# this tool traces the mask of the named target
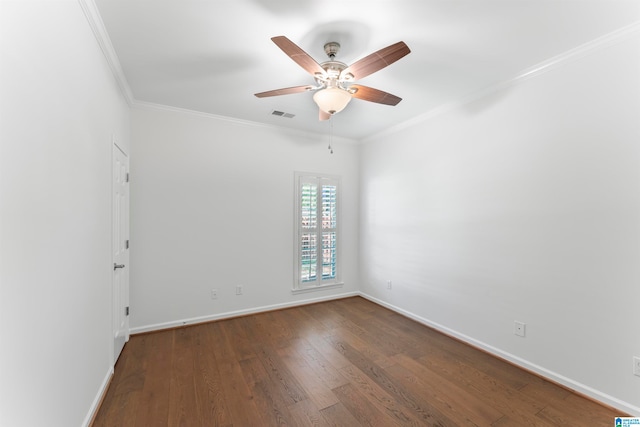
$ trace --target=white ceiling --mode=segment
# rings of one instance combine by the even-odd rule
[[[366,0],[95,0],[135,100],[312,132],[327,133],[332,123],[334,135],[355,139],[361,139],[513,78],[542,62],[619,29],[640,22],[640,0]],[[371,103],[356,99],[328,122],[319,122],[317,109],[310,92],[260,99],[254,93],[280,88],[314,83],[313,78],[283,53],[269,38],[278,35],[286,36],[321,63],[327,59],[322,47],[326,42],[337,41],[343,46],[336,59],[349,64],[379,49],[401,40],[413,51],[401,60],[363,79],[359,83],[389,92],[404,99],[395,107]],[[292,119],[270,115],[273,109],[296,114]]]

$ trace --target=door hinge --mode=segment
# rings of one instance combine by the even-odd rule
[[[128,305],[126,308],[125,306],[125,316],[129,316],[130,310]]]
[[[129,249],[129,245],[130,245],[128,238],[126,241],[125,239],[125,249]]]
[[[125,182],[129,182],[130,181],[130,177],[129,173],[126,173],[125,180]]]

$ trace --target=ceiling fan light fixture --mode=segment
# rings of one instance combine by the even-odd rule
[[[318,91],[314,94],[313,99],[321,110],[333,115],[343,110],[351,100],[351,94],[345,90],[335,87],[330,87]]]

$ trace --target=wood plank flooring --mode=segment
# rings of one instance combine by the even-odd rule
[[[134,336],[127,343],[115,369],[115,374],[94,421],[93,426],[353,426],[612,426],[616,412],[422,325],[359,297],[339,300]]]

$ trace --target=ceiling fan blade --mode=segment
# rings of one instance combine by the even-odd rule
[[[331,117],[331,115],[321,109],[319,109],[319,120],[321,121],[325,121],[330,119]]]
[[[343,77],[349,74],[353,75],[353,79],[360,79],[380,70],[393,63],[410,53],[410,48],[403,42],[401,41],[377,51],[357,61],[342,71],[341,76]]]
[[[254,94],[259,98],[267,97],[284,95],[304,92],[313,90],[316,87],[309,85],[302,86],[298,86],[268,91]]]
[[[392,94],[376,89],[366,86],[354,84],[349,87],[350,92],[355,89],[356,91],[352,93],[352,97],[363,100],[377,103],[382,104],[395,106],[403,99]]]
[[[322,76],[326,74],[325,70],[309,55],[298,46],[286,37],[284,36],[277,36],[270,39],[280,48],[280,49],[294,61],[314,77],[318,74]]]

